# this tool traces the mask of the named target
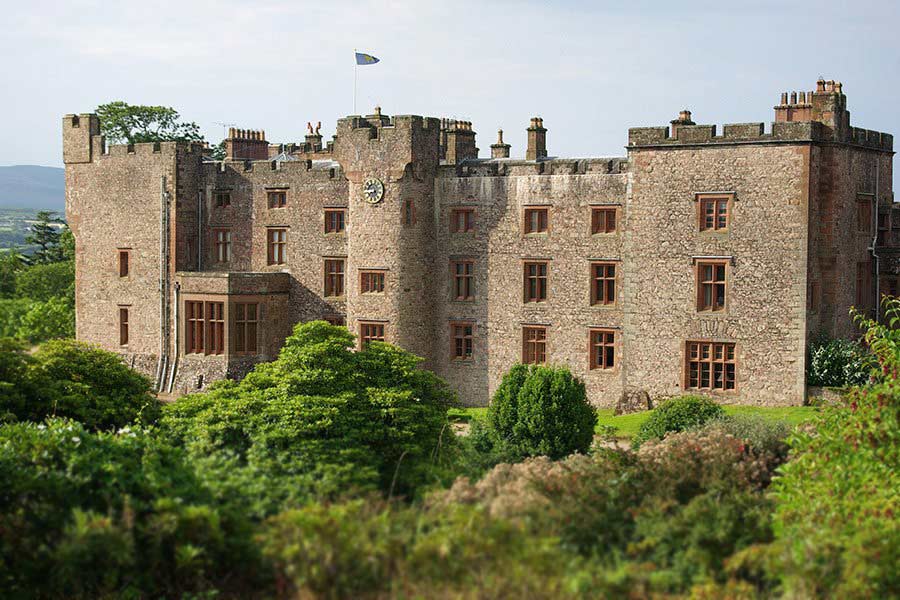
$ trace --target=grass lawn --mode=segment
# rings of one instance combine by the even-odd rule
[[[727,415],[757,415],[774,420],[783,421],[791,425],[796,425],[812,418],[819,409],[810,406],[774,407],[743,406],[723,406]],[[611,425],[617,428],[617,437],[626,438],[631,438],[637,433],[642,423],[648,418],[652,411],[646,411],[624,415],[614,416],[614,409],[598,409],[598,427],[604,425]],[[447,412],[451,421],[460,422],[469,422],[474,418],[482,418],[486,416],[487,408],[454,408]]]

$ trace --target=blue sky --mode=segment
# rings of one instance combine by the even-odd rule
[[[1,0],[7,17],[0,43],[6,89],[0,96],[6,143],[0,146],[0,165],[21,164],[61,165],[61,115],[90,111],[100,103],[113,100],[174,106],[188,120],[196,121],[212,143],[222,139],[222,122],[266,130],[270,141],[301,141],[308,121],[322,121],[325,136],[333,135],[335,120],[353,109],[353,48],[381,57],[380,64],[359,68],[359,112],[368,113],[377,102],[386,114],[419,114],[472,120],[483,157],[501,126],[514,156],[523,156],[528,118],[539,114],[545,120],[550,154],[564,156],[623,155],[628,126],[663,125],[687,107],[699,123],[770,121],[781,91],[812,90],[818,76],[843,81],[853,125],[900,134],[900,43],[900,3],[892,1],[742,2],[639,1],[559,2],[418,1],[315,2],[270,0],[149,2],[54,2]]]

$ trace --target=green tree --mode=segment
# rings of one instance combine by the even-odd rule
[[[22,269],[23,265],[22,257],[15,250],[9,249],[0,253],[0,298],[11,298],[16,296],[16,275]]]
[[[75,334],[75,315],[74,308],[69,298],[65,297],[52,297],[45,301],[32,301],[27,311],[21,318],[15,337],[35,344],[54,339],[74,338]]]
[[[74,263],[71,259],[58,262],[35,264],[19,270],[16,274],[15,284],[16,296],[37,301],[46,301],[52,298],[61,298],[70,303],[74,303]]]
[[[96,110],[100,123],[102,133],[111,144],[169,141],[202,141],[203,137],[200,133],[198,124],[191,122],[181,122],[179,113],[171,107],[159,106],[131,105],[121,100],[99,105]]]
[[[55,216],[54,211],[39,211],[32,226],[29,234],[26,238],[27,243],[39,247],[27,258],[30,264],[43,264],[57,262],[64,259],[63,250],[60,245],[61,229],[55,226],[63,222]]]

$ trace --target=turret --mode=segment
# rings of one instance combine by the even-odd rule
[[[96,114],[68,114],[63,117],[63,159],[65,164],[88,163],[92,160],[92,150],[93,136],[100,136],[100,122]]]

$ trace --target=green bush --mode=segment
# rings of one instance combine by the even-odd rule
[[[877,377],[868,387],[852,389],[845,405],[825,407],[810,429],[799,429],[790,439],[792,457],[774,483],[776,547],[782,553],[773,574],[781,578],[788,595],[795,597],[893,598],[900,587],[900,521],[897,517],[897,508],[900,504],[900,384],[897,380],[900,365],[900,301],[890,298],[885,304],[885,325],[857,317],[865,332],[865,340],[878,362]]]
[[[653,410],[649,417],[641,426],[633,441],[633,446],[638,447],[647,440],[663,438],[667,433],[684,431],[703,424],[710,420],[725,415],[724,411],[720,405],[708,398],[697,396],[682,396],[675,398],[669,399]]]
[[[13,299],[0,299],[0,337],[5,338],[17,338],[24,318],[34,304],[30,299],[15,298]]]
[[[584,384],[572,375],[567,368],[515,365],[504,377],[493,399],[488,412],[488,423],[499,441],[514,454],[521,457],[542,455],[557,459],[575,452],[586,453],[590,447],[597,419],[595,410],[587,401]]]
[[[15,294],[21,298],[29,298],[35,301],[46,301],[56,297],[70,300],[74,299],[74,260],[31,265],[20,270],[15,274]]]
[[[822,338],[810,344],[808,352],[806,377],[808,385],[827,387],[841,387],[861,385],[865,384],[868,379],[872,366],[871,356],[859,342],[842,339],[832,339]]]
[[[33,302],[26,313],[21,317],[21,321],[15,336],[34,344],[54,339],[75,338],[75,312],[72,304],[68,298],[54,297],[45,301]]]

